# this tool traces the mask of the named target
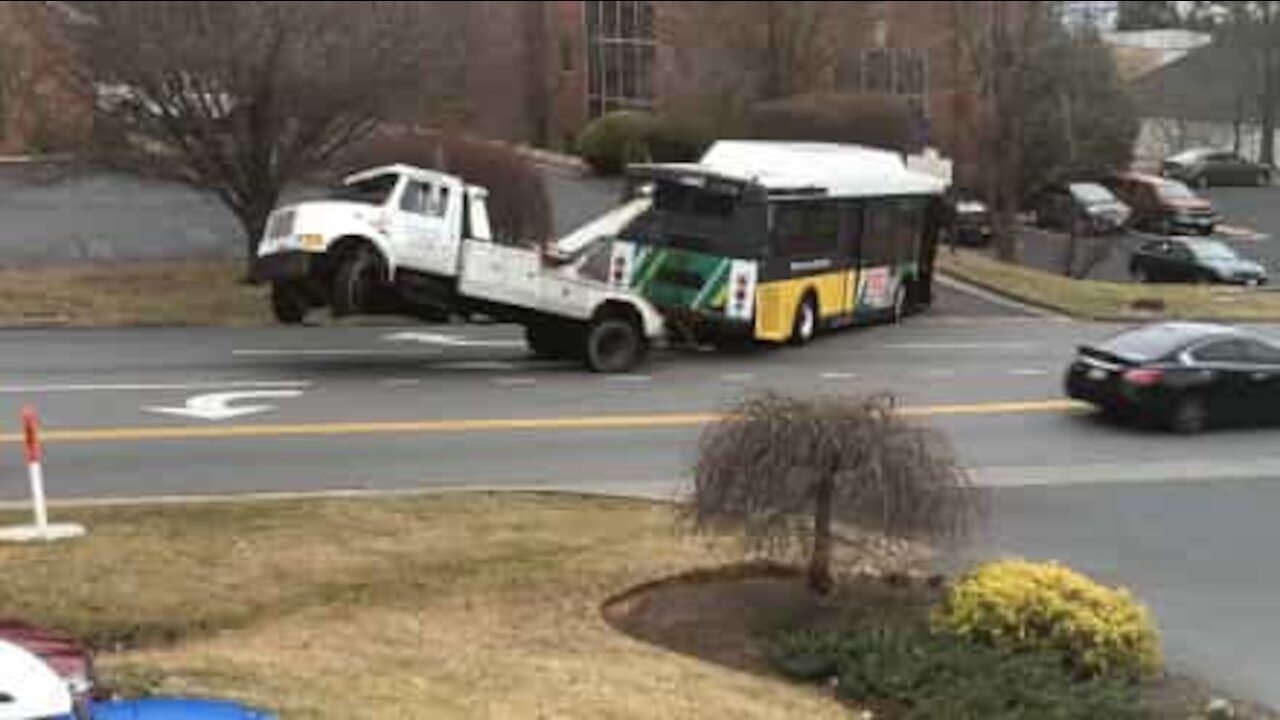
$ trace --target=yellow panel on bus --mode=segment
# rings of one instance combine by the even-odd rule
[[[754,335],[757,340],[772,342],[785,342],[791,338],[794,322],[801,299],[810,291],[816,296],[819,316],[824,320],[831,320],[849,315],[855,310],[852,288],[856,287],[855,273],[851,271],[838,271],[830,273],[760,283],[757,287],[757,300]]]

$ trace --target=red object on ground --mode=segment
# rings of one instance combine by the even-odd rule
[[[42,454],[38,436],[38,418],[36,412],[33,408],[27,407],[22,412],[26,457],[28,463],[40,463]]]
[[[20,621],[0,619],[0,639],[17,645],[40,658],[72,686],[73,695],[78,699],[86,699],[92,691],[95,680],[91,654],[85,646],[73,638],[51,631],[41,629]]]

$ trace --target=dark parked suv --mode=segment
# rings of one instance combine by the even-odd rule
[[[1122,173],[1108,178],[1104,184],[1133,210],[1131,225],[1139,229],[1163,235],[1209,235],[1213,233],[1219,219],[1210,202],[1198,196],[1181,182],[1156,176],[1137,173]]]
[[[1258,263],[1241,257],[1229,246],[1216,240],[1183,238],[1170,238],[1145,243],[1132,253],[1129,267],[1131,276],[1139,282],[1178,283],[1218,283],[1256,286],[1267,283],[1266,269]]]

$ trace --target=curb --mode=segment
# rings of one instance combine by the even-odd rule
[[[1008,294],[995,287],[956,276],[939,269],[934,278],[945,286],[1006,308],[1020,311],[1030,316],[1064,323],[1081,319],[1097,320],[1093,318],[1081,318],[1064,313],[1058,309],[1026,301]]]

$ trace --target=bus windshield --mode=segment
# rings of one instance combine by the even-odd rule
[[[655,184],[653,209],[635,221],[623,232],[622,236],[652,245],[675,247],[699,252],[747,257],[764,253],[767,246],[767,211],[763,197],[757,199],[740,186],[710,182],[693,184],[674,180],[660,180]]]

